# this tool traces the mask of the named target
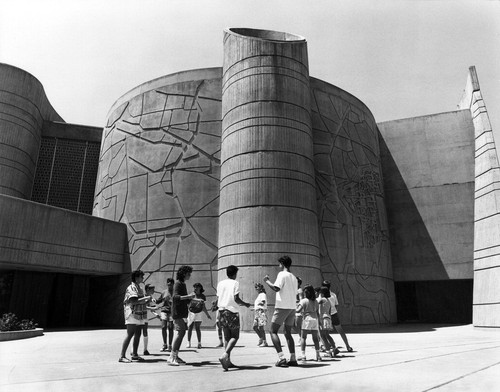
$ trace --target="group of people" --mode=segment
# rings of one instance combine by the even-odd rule
[[[352,351],[339,320],[336,307],[338,303],[335,293],[330,292],[330,283],[326,281],[316,291],[310,284],[301,289],[301,281],[290,270],[293,261],[286,255],[277,260],[280,270],[273,283],[267,274],[263,279],[263,283],[256,283],[257,296],[254,302],[254,317],[253,328],[259,339],[257,344],[261,347],[268,347],[265,330],[268,323],[267,310],[268,305],[265,286],[276,292],[275,308],[269,330],[270,338],[278,356],[275,366],[279,367],[298,366],[298,361],[306,361],[305,351],[307,335],[311,333],[316,353],[316,360],[320,360],[320,341],[327,356],[334,357],[339,351],[330,335],[334,327],[342,337],[348,351]],[[193,328],[197,332],[198,348],[201,348],[201,312],[211,319],[205,304],[206,299],[201,283],[194,283],[194,292],[188,294],[186,282],[191,277],[192,267],[184,266],[178,269],[175,283],[170,277],[167,281],[167,287],[157,299],[153,299],[154,285],[145,285],[145,294],[140,287],[145,274],[139,270],[132,273],[131,282],[126,291],[124,301],[124,312],[127,334],[123,342],[119,362],[143,361],[137,353],[142,332],[144,338],[144,355],[148,355],[148,322],[147,314],[148,310],[161,319],[163,344],[162,351],[170,353],[167,363],[173,367],[185,362],[179,357],[179,350],[187,330],[188,340],[187,347],[191,347],[191,339]],[[224,351],[219,360],[224,370],[235,366],[231,361],[231,354],[240,336],[240,325],[239,306],[252,306],[240,298],[239,282],[237,281],[238,267],[231,265],[226,268],[227,278],[217,284],[217,298],[212,305],[211,310],[216,312],[216,323],[219,334],[219,347],[224,347]],[[284,329],[284,334],[290,355],[289,361],[285,357],[278,332],[282,325]],[[300,337],[301,356],[296,358],[295,343],[291,332],[296,326]],[[126,358],[126,352],[133,337],[131,359]],[[155,312],[160,309],[160,316]]]

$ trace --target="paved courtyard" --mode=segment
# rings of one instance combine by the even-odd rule
[[[161,344],[161,330],[150,329],[150,355],[141,363],[119,363],[118,358],[125,330],[118,329],[45,332],[44,336],[14,341],[0,342],[0,391],[67,391],[135,391],[271,391],[282,390],[297,391],[429,391],[500,391],[500,329],[475,328],[470,325],[458,326],[426,325],[399,325],[367,329],[350,329],[348,336],[354,352],[348,354],[343,348],[339,357],[321,362],[309,360],[297,368],[274,368],[277,357],[274,348],[258,348],[256,334],[243,333],[231,359],[239,368],[224,372],[218,361],[222,349],[214,347],[218,342],[215,330],[202,331],[204,349],[186,349],[184,342],[180,356],[188,363],[179,367],[167,366],[167,354],[159,351]],[[307,350],[308,358],[314,358],[314,348],[309,340]],[[343,345],[338,334],[333,336],[337,344]]]

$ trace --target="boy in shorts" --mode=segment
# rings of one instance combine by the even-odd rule
[[[167,289],[163,291],[160,297],[156,302],[159,303],[163,303],[160,314],[163,345],[161,352],[171,352],[172,347],[173,333],[174,328],[173,324],[172,313],[171,315],[172,300],[174,281],[172,278],[167,278]]]
[[[239,318],[238,305],[243,306],[250,307],[250,303],[245,302],[239,298],[239,284],[236,280],[238,269],[235,265],[231,265],[227,267],[226,273],[228,278],[218,283],[217,290],[217,300],[219,312],[220,323],[222,328],[225,341],[225,353],[218,359],[226,372],[231,367],[235,367],[230,360],[230,355],[232,350],[235,346],[239,338],[240,330],[240,322]]]
[[[296,303],[296,299],[298,284],[297,279],[290,271],[292,260],[287,256],[283,256],[278,260],[281,271],[278,274],[275,282],[271,283],[268,275],[264,276],[264,281],[276,294],[275,309],[271,323],[270,336],[274,346],[278,354],[278,360],[275,365],[276,367],[298,366],[295,354],[295,346],[291,331],[295,323]],[[287,361],[282,351],[280,339],[278,335],[278,331],[281,325],[284,325],[284,333],[290,354],[290,360]]]

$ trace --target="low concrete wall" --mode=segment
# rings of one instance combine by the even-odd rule
[[[43,336],[43,331],[45,331],[41,328],[35,328],[37,329],[30,330],[14,331],[0,332],[0,341],[8,341],[13,340],[24,339],[39,336]]]
[[[126,227],[122,224],[95,217],[36,203],[0,194],[0,268],[7,269],[22,269],[83,274],[95,274],[99,275],[118,274],[124,272],[124,261],[126,257],[127,241]]]

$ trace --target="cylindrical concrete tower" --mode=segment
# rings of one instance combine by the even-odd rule
[[[5,64],[0,64],[0,194],[8,195],[30,200],[41,141],[42,126],[44,120],[62,120],[49,103],[47,99],[42,85],[34,76],[18,68]]]
[[[277,259],[283,255],[292,257],[292,272],[306,283],[319,284],[321,279],[318,240],[318,228],[311,123],[310,92],[306,41],[301,37],[287,33],[249,29],[227,29],[224,33],[224,54],[222,96],[222,129],[219,240],[219,280],[226,278],[225,268],[232,264],[239,267],[239,280],[243,299],[252,303],[256,295],[253,282],[262,282],[262,278],[268,273],[273,281],[279,271]],[[251,313],[242,308],[242,329],[251,329]],[[274,293],[267,293],[271,309],[275,299]]]

